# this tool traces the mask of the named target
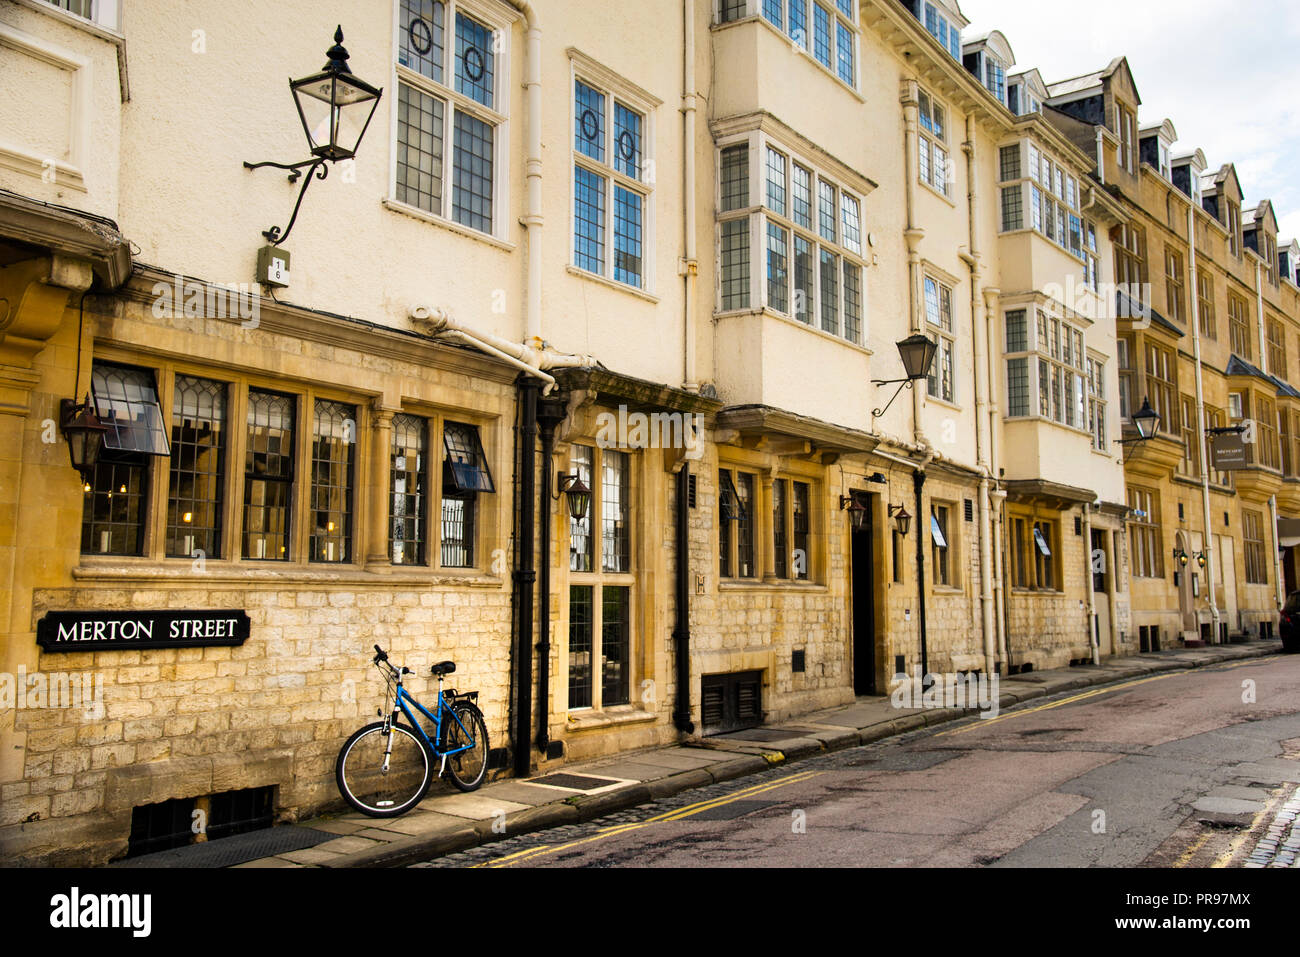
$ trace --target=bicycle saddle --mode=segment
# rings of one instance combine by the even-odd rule
[[[444,661],[432,666],[431,673],[437,676],[444,676],[455,672],[456,667],[453,661]]]

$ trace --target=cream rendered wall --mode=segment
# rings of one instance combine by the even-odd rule
[[[114,218],[118,215],[120,151],[121,92],[115,44],[90,28],[83,29],[54,14],[7,2],[0,6],[0,73],[4,78],[4,94],[0,98],[0,187],[47,202]]]
[[[417,303],[440,307],[474,328],[518,341],[525,336],[523,309],[526,118],[522,84],[526,72],[522,18],[499,0],[465,2],[467,12],[513,18],[498,96],[508,119],[498,134],[506,165],[500,239],[406,214],[385,206],[393,166],[396,105],[394,4],[343,0],[325,5],[294,0],[277,5],[275,17],[249,18],[243,7],[207,0],[189,5],[181,18],[162,0],[145,0],[132,6],[129,22],[133,100],[125,110],[125,149],[132,158],[123,175],[122,229],[140,246],[139,261],[217,282],[251,282],[262,230],[287,222],[299,189],[275,169],[244,170],[242,161],[297,162],[308,154],[286,79],[320,69],[336,23],[342,24],[354,74],[384,88],[384,96],[357,154],[354,183],[346,181],[341,166],[311,186],[286,247],[292,255],[291,285],[278,298],[387,325],[406,328],[408,307]],[[619,17],[592,16],[590,6],[575,1],[542,5],[543,199],[543,334],[556,350],[597,353],[610,369],[659,381],[681,382],[682,310],[677,258],[681,255],[681,56],[681,12],[674,3],[620,11]],[[571,256],[572,90],[569,45],[587,54],[663,101],[651,117],[656,167],[673,173],[657,178],[648,230],[654,230],[654,297],[647,297],[565,272]],[[628,36],[661,36],[662,43],[628,44]],[[195,52],[195,30],[202,30],[206,53]]]

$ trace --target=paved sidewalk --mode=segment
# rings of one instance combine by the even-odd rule
[[[401,866],[527,832],[591,819],[693,788],[739,777],[816,754],[866,744],[975,713],[954,708],[922,710],[894,708],[889,697],[860,698],[850,706],[816,712],[773,726],[688,741],[681,745],[635,752],[547,771],[540,778],[499,780],[469,794],[451,791],[449,785],[437,782],[420,807],[396,819],[373,819],[350,811],[301,822],[301,826],[336,834],[337,839],[236,866],[245,867],[360,867]],[[1160,652],[1113,660],[1101,665],[1036,672],[1000,680],[1000,709],[1074,689],[1113,683],[1155,673],[1196,668],[1232,660],[1262,657],[1280,651],[1280,641],[1253,641],[1249,643]],[[562,775],[548,784],[540,781]]]

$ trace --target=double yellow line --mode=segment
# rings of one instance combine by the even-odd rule
[[[659,814],[641,822],[610,826],[602,829],[596,835],[558,845],[543,845],[517,852],[473,866],[498,868],[523,863],[530,863],[537,859],[560,851],[628,833],[654,824],[675,821],[752,796],[805,781],[824,773],[820,771],[806,771],[749,787],[722,797],[709,799]]]

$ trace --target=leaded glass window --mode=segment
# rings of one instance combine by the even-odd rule
[[[291,557],[289,549],[290,512],[295,456],[295,399],[291,396],[251,389],[248,395],[242,541],[242,556],[248,560],[288,561]]]
[[[324,563],[346,563],[354,560],[352,553],[353,496],[355,459],[356,407],[332,401],[316,400],[314,407],[312,461],[310,561]]]
[[[492,236],[498,229],[495,212],[498,191],[500,132],[505,115],[497,87],[504,50],[501,31],[458,9],[454,0],[397,0],[399,28],[396,111],[397,139],[394,200]],[[448,23],[454,24],[454,38],[447,38]]]
[[[175,378],[172,414],[172,454],[170,459],[166,554],[170,557],[195,558],[220,558],[225,476],[227,388],[224,383],[178,374]]]
[[[396,565],[423,565],[426,560],[427,523],[426,473],[427,469],[428,420],[407,414],[393,416],[390,456],[390,486],[389,547],[392,563]]]
[[[646,221],[653,185],[646,175],[645,140],[646,115],[619,100],[617,94],[580,79],[574,81],[574,216],[573,263],[577,268],[638,288],[646,287]],[[607,229],[608,211],[613,213],[613,231]]]

